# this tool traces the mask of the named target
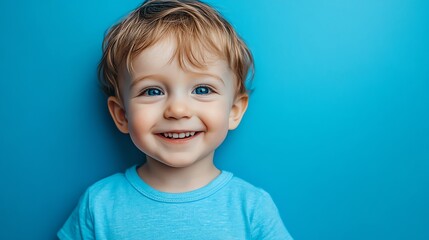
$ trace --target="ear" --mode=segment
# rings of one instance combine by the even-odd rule
[[[124,108],[118,98],[114,96],[110,96],[108,99],[108,105],[109,111],[118,129],[123,133],[128,133],[128,121],[126,117],[126,113]]]
[[[248,104],[248,96],[247,94],[243,94],[236,97],[233,104],[230,112],[229,121],[229,130],[233,130],[233,129],[237,128],[247,108]]]

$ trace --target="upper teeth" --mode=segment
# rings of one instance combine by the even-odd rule
[[[180,133],[164,133],[162,134],[166,137],[178,139],[176,138],[183,138],[187,137],[192,136],[196,133],[194,132],[184,132]]]

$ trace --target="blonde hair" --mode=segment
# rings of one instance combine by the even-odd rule
[[[132,70],[131,62],[135,56],[165,37],[173,37],[177,42],[177,48],[173,57],[177,57],[182,68],[188,63],[197,68],[204,68],[206,61],[204,53],[208,51],[216,56],[226,60],[237,81],[236,94],[246,94],[246,80],[253,78],[254,66],[252,54],[244,42],[238,35],[230,24],[214,9],[201,1],[183,0],[148,0],[133,11],[121,21],[110,28],[103,41],[103,55],[98,68],[101,87],[108,96],[115,96],[121,99],[119,88],[119,79],[122,67],[126,66],[128,71]]]

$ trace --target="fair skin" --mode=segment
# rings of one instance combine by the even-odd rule
[[[126,74],[120,82],[120,89],[122,96],[122,100],[114,96],[108,97],[108,104],[109,110],[116,125],[121,132],[129,134],[134,144],[146,154],[146,163],[138,168],[139,176],[148,184],[159,191],[176,193],[191,191],[205,186],[220,174],[213,162],[215,149],[223,142],[229,130],[235,129],[239,124],[248,104],[248,94],[236,94],[236,81],[233,74],[226,61],[212,56],[207,55],[207,68],[199,69],[188,65],[184,69],[180,67],[178,60],[174,55],[176,45],[174,40],[167,38],[146,49],[136,56],[132,61],[133,71]]]

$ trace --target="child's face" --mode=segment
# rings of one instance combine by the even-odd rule
[[[202,161],[212,162],[214,150],[224,141],[229,129],[233,129],[237,127],[246,109],[248,100],[247,95],[235,96],[236,81],[232,72],[225,61],[216,58],[212,58],[206,69],[198,69],[188,66],[186,71],[180,67],[177,59],[173,57],[176,42],[166,39],[146,49],[133,60],[133,72],[129,73],[125,79],[121,79],[121,92],[123,96],[123,104],[114,97],[109,97],[109,109],[119,129],[125,133],[129,133],[135,145],[148,156],[148,160],[153,159],[166,165],[174,167],[186,167]]]

